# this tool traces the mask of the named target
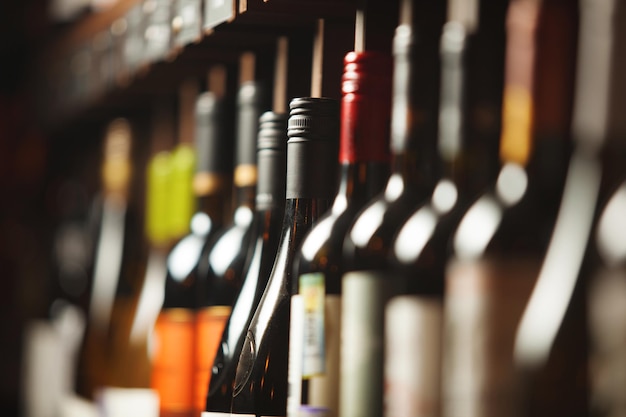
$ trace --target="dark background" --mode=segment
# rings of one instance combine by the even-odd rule
[[[22,341],[25,324],[33,318],[44,317],[48,267],[49,212],[46,200],[46,184],[48,143],[32,114],[34,93],[30,88],[35,57],[44,44],[44,39],[55,30],[47,21],[47,0],[2,0],[0,6],[0,341],[0,416],[19,416],[20,381]]]

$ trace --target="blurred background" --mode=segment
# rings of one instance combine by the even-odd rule
[[[137,263],[146,264],[150,243],[143,231],[147,165],[156,150],[173,146],[177,125],[158,115],[176,113],[181,83],[194,78],[199,91],[208,89],[207,71],[217,63],[225,66],[228,76],[223,86],[227,96],[234,97],[238,80],[246,76],[272,84],[277,37],[289,37],[287,97],[308,96],[311,89],[311,66],[314,37],[319,19],[324,19],[323,77],[320,88],[322,96],[340,98],[344,53],[353,49],[357,0],[241,0],[226,1],[137,0],[1,0],[0,9],[0,416],[23,416],[25,338],[30,335],[31,323],[55,317],[55,298],[63,292],[82,300],[91,279],[95,234],[71,229],[76,222],[89,225],[92,206],[102,189],[103,144],[110,121],[121,116],[132,122],[132,169],[135,174],[129,187],[128,204],[137,215],[138,231],[134,237]],[[533,0],[483,0],[481,48],[471,56],[471,109],[467,111],[467,123],[472,133],[489,143],[484,152],[492,157],[502,129],[506,10],[510,3],[541,3]],[[578,69],[576,61],[580,1],[554,0],[544,2],[566,12],[552,16],[563,20],[547,26],[558,30],[539,33],[555,42],[542,49],[538,60],[544,69],[553,65],[571,69],[565,74],[550,73],[539,81],[567,78],[554,101],[545,94],[532,98],[556,113],[545,112],[537,117],[537,136],[554,134],[552,122],[568,131],[575,94],[571,89]],[[600,203],[606,201],[624,177],[625,148],[622,138],[626,128],[623,112],[625,77],[615,76],[626,66],[623,42],[613,46],[614,59],[609,109],[602,115],[610,116],[609,127],[601,126],[598,136],[607,139]],[[371,0],[366,34],[368,49],[390,52],[401,1]],[[424,64],[420,86],[435,104],[439,89],[439,67]],[[426,106],[415,112],[416,124],[430,126],[419,133],[435,134],[439,108]],[[199,13],[184,14],[189,4],[215,5],[214,20],[203,19]],[[257,61],[250,74],[241,74],[240,57],[246,51],[254,52]],[[476,163],[478,174],[491,178],[501,163],[495,158],[487,164]],[[438,54],[440,24],[423,43],[430,53]],[[585,311],[581,311],[571,325],[584,332]],[[584,305],[584,288],[576,287],[579,306]],[[625,25],[609,36],[624,40]],[[442,22],[445,7],[431,6]],[[624,15],[625,1],[619,1],[618,23]],[[553,171],[564,170],[567,159]],[[594,252],[591,265],[600,265]],[[492,71],[480,72],[482,63]],[[597,139],[592,125],[590,140]],[[598,110],[592,100],[587,108]],[[599,6],[599,22],[605,15]]]

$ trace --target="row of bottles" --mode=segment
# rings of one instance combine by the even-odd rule
[[[160,135],[174,136],[168,116],[157,112],[146,182],[146,255],[132,255],[142,245],[124,239],[141,236],[127,227],[131,210],[127,208],[130,128],[126,120],[114,120],[107,135],[103,172],[105,191],[99,208],[87,325],[77,375],[81,395],[107,404],[104,387],[140,388],[141,401],[123,406],[144,414],[157,396],[160,416],[390,416],[619,415],[626,410],[623,391],[625,296],[622,265],[623,147],[619,140],[620,55],[622,2],[610,0],[402,1],[391,54],[365,48],[366,10],[358,9],[354,51],[345,55],[341,100],[319,97],[319,53],[313,59],[311,96],[285,101],[287,77],[286,38],[278,39],[272,111],[267,92],[254,77],[254,56],[242,55],[236,106],[228,100],[224,67],[213,66],[205,92],[199,93],[196,83],[182,85],[178,105],[179,145],[155,139]]]

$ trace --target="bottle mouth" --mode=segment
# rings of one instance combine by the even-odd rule
[[[365,52],[349,52],[344,59],[344,72],[342,78],[342,92],[344,95],[349,94],[363,94],[381,97],[385,97],[390,96],[391,89],[392,59],[389,55],[380,52],[370,51]]]
[[[263,104],[265,99],[265,93],[264,89],[260,83],[256,81],[247,81],[241,85],[238,91],[237,100],[237,104],[239,107],[244,106],[248,106],[252,105]]]
[[[304,97],[293,99],[290,103],[290,112],[287,130],[287,134],[290,139],[303,140],[336,141],[338,136],[339,126],[339,101],[329,98],[320,98]]]
[[[270,111],[263,113],[259,119],[259,130],[257,147],[258,151],[266,149],[272,149],[281,150],[285,149],[287,140],[287,114],[280,114]]]
[[[393,42],[393,52],[394,56],[401,55],[406,55],[410,54],[413,49],[415,42],[415,37],[412,29],[410,25],[406,24],[402,24],[396,28],[394,37]]]

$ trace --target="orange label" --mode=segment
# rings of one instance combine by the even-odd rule
[[[194,349],[194,312],[187,309],[170,309],[164,311],[159,315],[155,328],[155,352],[151,383],[151,387],[159,393],[161,411],[187,411],[192,410],[192,393]]]
[[[212,306],[201,310],[196,313],[196,359],[194,381],[194,397],[193,402],[196,410],[201,411],[205,409],[206,397],[208,389],[212,366],[215,358],[225,325],[230,315],[231,307],[225,306]]]

